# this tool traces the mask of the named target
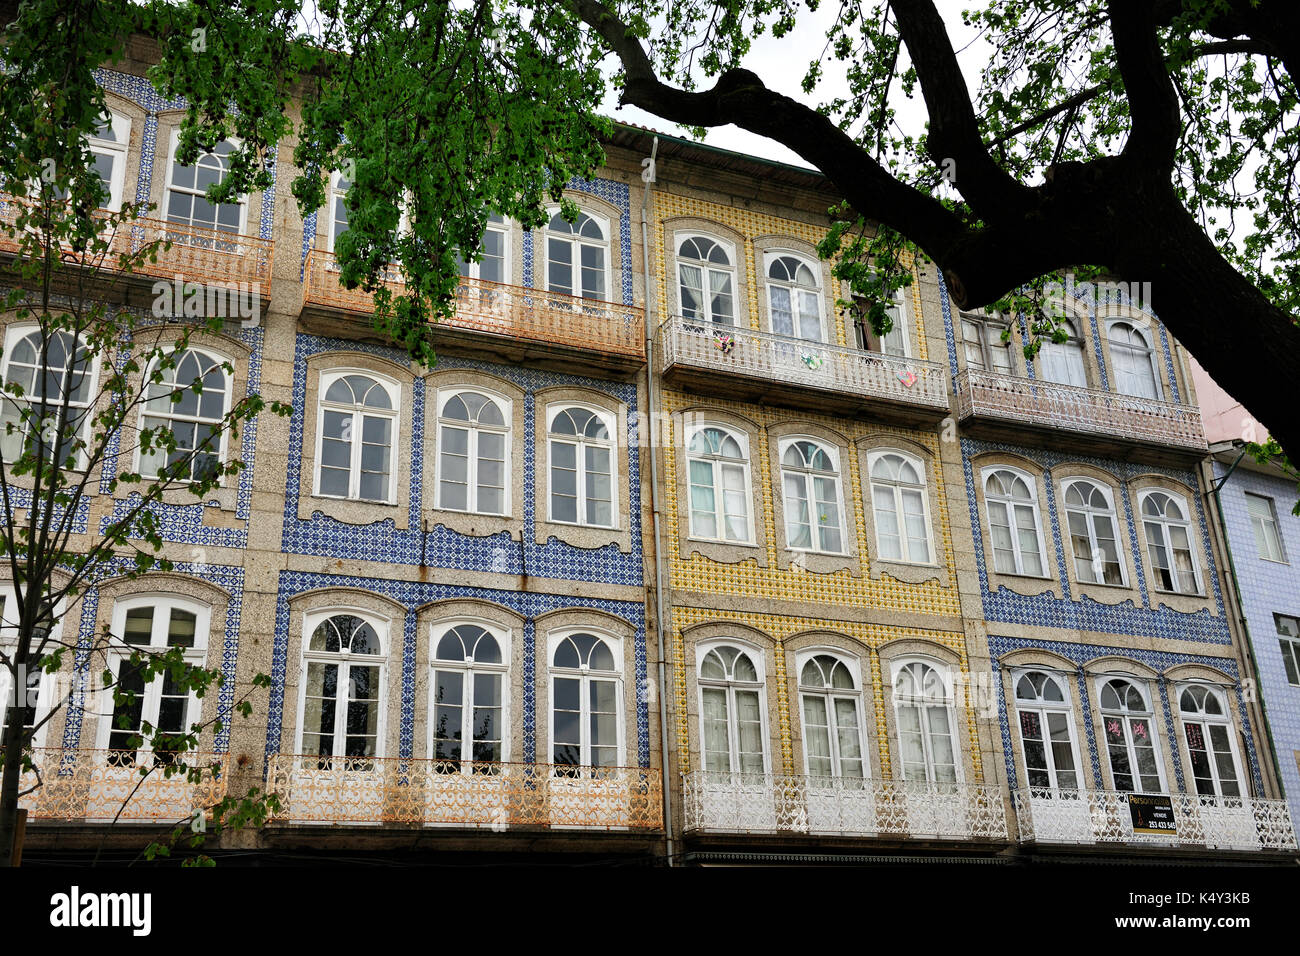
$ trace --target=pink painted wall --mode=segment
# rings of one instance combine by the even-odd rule
[[[1212,445],[1218,442],[1240,440],[1262,442],[1269,432],[1244,407],[1217,384],[1195,359],[1188,355],[1197,398],[1202,415],[1207,442]]]

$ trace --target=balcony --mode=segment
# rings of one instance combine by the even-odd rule
[[[589,370],[591,366],[627,373],[644,366],[644,312],[635,307],[462,277],[454,316],[438,320],[433,328],[435,344],[454,347],[457,352],[491,360],[528,364],[537,362],[562,369],[571,364]],[[361,288],[345,289],[339,282],[339,271],[332,254],[316,250],[309,253],[305,266],[302,313],[304,326],[322,334],[356,337],[369,329],[368,318],[373,311],[373,294]],[[404,287],[396,276],[385,284],[396,296]]]
[[[891,357],[876,353],[741,328],[708,325],[674,315],[660,326],[659,335],[663,376],[669,384],[686,390],[758,402],[799,407],[813,404],[820,409],[900,424],[934,423],[949,414],[947,368],[937,363]]]
[[[305,755],[272,755],[268,767],[268,792],[278,795],[282,807],[275,821],[291,824],[406,826],[436,826],[506,830],[517,828],[656,831],[662,830],[662,776],[659,770],[644,768],[602,768],[516,763],[468,763],[395,758],[335,758]]]
[[[20,799],[19,806],[28,810],[28,819],[33,822],[142,823],[173,825],[192,818],[196,811],[210,808],[226,797],[226,756],[209,753],[186,753],[183,760],[191,770],[166,776],[164,764],[155,765],[132,751],[39,749],[29,751],[35,769],[23,772],[20,781],[20,793],[40,783],[40,787]]]
[[[1110,844],[1136,844],[1161,847],[1186,847],[1248,851],[1267,850],[1296,851],[1297,843],[1287,802],[1246,797],[1238,799],[1181,794],[1171,795],[1175,829],[1167,833],[1135,833],[1128,803],[1129,793],[1097,790],[1078,791],[1033,788],[1013,791],[1014,804],[1022,843],[1087,845]]]
[[[1008,840],[1004,800],[997,786],[860,780],[840,778],[696,771],[683,775],[685,831],[715,834],[767,834],[926,840]]]
[[[955,378],[958,417],[969,435],[990,440],[1016,440],[1047,447],[1059,444],[1063,433],[1071,435],[1071,446],[1107,457],[1136,457],[1154,463],[1186,463],[1206,455],[1207,448],[1198,407],[1018,377],[968,368]]]
[[[147,243],[160,242],[155,252],[136,263],[132,272],[134,291],[149,290],[146,298],[151,301],[154,282],[159,279],[199,284],[215,289],[228,289],[265,301],[269,300],[273,243],[267,239],[143,218],[120,224],[118,229],[107,236],[110,251],[88,264],[117,275],[117,256],[139,252]],[[0,195],[0,222],[13,226],[20,212],[24,200]],[[8,233],[0,232],[0,253],[17,253],[19,244]],[[68,249],[64,259],[71,265],[77,261],[77,255]]]

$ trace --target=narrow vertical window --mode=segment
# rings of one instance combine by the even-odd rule
[[[181,228],[166,234],[171,241],[229,252],[237,251],[237,244],[228,240],[216,240],[202,232],[240,233],[243,226],[245,204],[243,200],[232,203],[212,204],[206,197],[207,188],[224,182],[230,171],[231,155],[237,147],[225,139],[217,144],[212,151],[200,153],[193,166],[181,165],[176,158],[179,141],[178,136],[173,134],[173,157],[169,170],[164,212],[166,221]]]
[[[894,682],[894,702],[899,733],[905,781],[948,784],[955,783],[957,776],[953,734],[952,697],[947,685],[936,668],[920,661],[905,664],[898,669]]]
[[[846,662],[828,654],[818,654],[805,661],[800,670],[799,687],[803,727],[806,773],[813,778],[843,778],[862,779],[867,775],[862,747],[861,704],[858,683]]]
[[[767,275],[771,328],[774,333],[817,342],[825,341],[822,326],[820,286],[815,271],[807,264],[794,256],[782,255],[770,259]]]
[[[303,653],[301,753],[320,758],[319,767],[325,769],[333,767],[333,761],[326,758],[369,758],[381,756],[380,726],[384,698],[383,679],[385,670],[383,645],[376,625],[353,614],[341,613],[325,617],[311,629]]]
[[[1136,326],[1127,322],[1115,322],[1107,329],[1116,381],[1116,390],[1122,394],[1159,400],[1161,392],[1154,350],[1146,334]]]
[[[1067,335],[1066,341],[1058,343],[1045,338],[1039,350],[1037,363],[1040,377],[1047,381],[1077,387],[1087,387],[1088,383],[1083,346],[1078,336],[1075,324],[1069,320],[1062,320],[1060,327]]]
[[[0,454],[6,462],[15,462],[26,454],[44,462],[57,458],[61,467],[71,463],[75,468],[84,462],[95,386],[95,363],[88,349],[68,332],[13,329],[7,337],[3,360],[3,379],[6,386],[22,388],[22,395],[5,393],[0,399]],[[60,417],[66,421],[66,427],[59,429]]]
[[[434,640],[431,718],[432,754],[439,772],[492,773],[496,768],[487,765],[505,761],[507,733],[504,717],[504,704],[509,661],[503,651],[501,637],[476,624],[464,623],[445,630]]]
[[[690,535],[697,538],[745,544],[751,541],[749,512],[750,492],[748,462],[744,437],[717,427],[703,427],[694,432],[687,447]]]
[[[700,663],[698,675],[701,699],[700,719],[705,770],[726,773],[763,774],[766,768],[763,734],[762,679],[750,653],[735,646],[721,645],[707,650]]]
[[[1040,577],[1044,575],[1043,550],[1037,501],[1033,488],[1033,479],[1006,469],[998,469],[987,473],[985,480],[985,500],[988,513],[995,568],[998,573],[1027,575]]]
[[[509,242],[509,226],[504,216],[493,213],[488,215],[481,242],[481,258],[477,261],[469,260],[458,254],[457,261],[460,276],[493,283],[505,283],[509,281],[507,265],[507,258]]]
[[[146,404],[140,420],[142,429],[161,429],[170,434],[175,448],[159,447],[158,438],[153,439],[151,450],[140,452],[140,470],[149,476],[167,474],[177,480],[204,480],[217,474],[225,459],[227,432],[222,423],[230,408],[231,384],[226,360],[205,351],[191,348],[183,352],[173,353],[154,367],[147,376]]]
[[[811,440],[791,440],[783,449],[781,460],[787,543],[789,548],[838,554],[843,552],[843,535],[839,478],[836,451]]]
[[[1058,677],[1041,671],[1032,671],[1019,676],[1015,683],[1016,707],[1028,785],[1034,789],[1075,790],[1079,785],[1076,756],[1069,709],[1069,699]]]
[[[437,507],[442,509],[496,515],[508,515],[507,495],[509,466],[507,454],[510,431],[507,424],[508,404],[475,391],[465,391],[444,396],[438,426],[439,470]]]
[[[1009,341],[1004,341],[1003,336],[1007,329],[1007,323],[976,315],[962,314],[961,321],[963,348],[968,368],[1010,375],[1012,368]]]
[[[1273,499],[1246,492],[1245,496],[1247,511],[1255,537],[1259,558],[1266,560],[1280,562],[1286,561],[1279,530]]]
[[[874,453],[869,459],[870,479],[874,512],[878,556],[886,560],[928,564],[932,559],[932,552],[924,467],[920,461],[895,453]]]
[[[1110,495],[1100,486],[1088,480],[1072,480],[1064,483],[1064,504],[1073,552],[1076,577],[1080,582],[1122,585],[1126,583],[1124,570],[1117,543],[1116,518]]]
[[[616,515],[614,493],[615,483],[615,449],[612,418],[608,414],[577,406],[553,409],[549,428],[550,520],[596,527],[614,527]]]
[[[552,763],[572,767],[605,768],[618,766],[622,717],[620,669],[610,645],[600,637],[587,633],[575,633],[564,637],[555,644],[551,660],[552,737]]]
[[[1300,686],[1300,618],[1275,613],[1275,622],[1287,679],[1290,684]]]
[[[592,299],[603,300],[607,298],[608,240],[605,229],[597,220],[585,213],[580,213],[573,224],[567,223],[558,212],[550,220],[546,233],[546,287],[550,291]]]
[[[392,501],[394,437],[398,426],[395,384],[382,382],[366,374],[348,372],[323,374],[318,424],[320,443],[317,494],[381,502]]]
[[[719,243],[706,237],[694,236],[683,239],[678,248],[678,261],[680,305],[683,318],[694,321],[730,326],[735,324],[733,265],[728,251]]]
[[[1199,569],[1192,548],[1192,535],[1185,502],[1165,492],[1153,491],[1143,494],[1141,507],[1153,582],[1157,590],[1194,595],[1202,593]]]
[[[1115,789],[1124,792],[1160,793],[1163,788],[1151,708],[1144,693],[1128,680],[1114,678],[1104,683],[1099,691],[1104,738]]]
[[[1234,742],[1235,735],[1222,693],[1205,685],[1193,685],[1183,689],[1179,697],[1179,705],[1190,762],[1190,768],[1197,794],[1208,797],[1240,798],[1242,794],[1238,759]]]

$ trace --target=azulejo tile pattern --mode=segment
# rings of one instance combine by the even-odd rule
[[[649,710],[652,694],[648,692],[644,605],[640,603],[476,587],[455,586],[364,577],[300,572],[282,572],[279,579],[266,748],[267,757],[281,751],[287,665],[291,646],[296,654],[300,648],[300,638],[289,633],[290,598],[303,592],[327,588],[357,589],[385,596],[407,608],[402,627],[402,699],[400,703],[399,757],[413,757],[415,713],[427,703],[416,700],[416,642],[421,639],[416,623],[416,608],[437,600],[474,598],[494,603],[525,618],[523,688],[524,763],[536,761],[536,724],[547,716],[536,712],[536,681],[545,677],[547,662],[536,660],[535,618],[547,612],[563,609],[594,609],[614,615],[634,626],[634,681],[637,688],[635,722],[638,767],[650,766]]]
[[[1294,482],[1248,470],[1238,466],[1218,491],[1225,531],[1260,684],[1259,692],[1271,729],[1276,765],[1295,820],[1300,820],[1300,686],[1289,681],[1274,614],[1300,618],[1300,517],[1290,512],[1298,495]],[[1272,561],[1261,557],[1247,505],[1247,493],[1271,499],[1285,561]],[[1215,479],[1223,479],[1231,465],[1214,462]]]
[[[997,685],[1000,728],[1008,782],[1017,787],[1021,778],[1017,771],[1008,705],[1002,687],[998,659],[1011,652],[1024,649],[1045,650],[1067,659],[1077,666],[1075,691],[1082,705],[1089,759],[1095,785],[1099,789],[1103,788],[1101,759],[1093,725],[1092,681],[1085,675],[1084,664],[1100,657],[1113,656],[1138,662],[1161,674],[1157,681],[1161,705],[1156,719],[1163,720],[1162,745],[1171,757],[1178,789],[1185,787],[1180,748],[1169,699],[1168,680],[1162,675],[1171,668],[1181,664],[1200,664],[1226,673],[1238,682],[1235,688],[1239,721],[1244,733],[1247,766],[1257,794],[1263,792],[1261,773],[1250,724],[1248,720],[1236,658],[1174,653],[1119,646],[1107,646],[1059,641],[1005,637],[991,634],[988,643]]]
[[[285,503],[282,547],[285,552],[448,568],[598,582],[641,587],[643,580],[640,507],[632,507],[629,521],[631,550],[626,554],[615,545],[583,550],[552,537],[544,544],[536,544],[535,413],[533,395],[539,389],[559,385],[583,386],[610,394],[628,407],[628,477],[635,502],[639,497],[640,482],[636,386],[519,367],[496,365],[447,356],[439,358],[438,370],[459,369],[484,371],[512,382],[525,391],[524,529],[522,541],[514,541],[507,533],[473,538],[439,525],[431,491],[426,502],[423,485],[425,395],[424,378],[414,377],[413,417],[408,529],[400,531],[391,519],[361,526],[348,524],[315,511],[309,519],[299,518],[298,476],[303,466],[304,415],[316,412],[305,408],[308,357],[321,352],[367,351],[409,366],[406,354],[386,347],[298,334],[295,351],[293,403],[295,411],[290,424],[288,482]],[[430,527],[426,538],[422,521],[427,514]]]
[[[214,620],[208,638],[209,655],[214,642],[220,639],[222,647],[220,669],[224,681],[216,694],[217,717],[222,729],[214,735],[214,752],[228,753],[235,698],[241,612],[244,592],[245,571],[240,567],[177,561],[173,567],[175,573],[189,575],[220,587],[230,594],[224,626],[219,632]],[[79,747],[84,719],[85,697],[83,689],[92,678],[91,666],[102,667],[102,659],[92,660],[91,655],[98,637],[96,626],[99,597],[98,587],[90,586],[82,596],[82,611],[74,660],[73,695],[68,701],[62,747],[70,750]],[[123,557],[105,565],[97,579],[103,581],[133,569],[134,562]],[[201,718],[205,724],[210,718],[210,701],[202,701]]]

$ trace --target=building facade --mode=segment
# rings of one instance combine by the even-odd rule
[[[106,578],[64,610],[60,628],[79,649],[62,673],[40,677],[34,721],[74,688],[34,743],[43,785],[26,799],[29,853],[57,854],[105,837],[118,847],[254,787],[276,794],[280,808],[265,828],[222,845],[287,853],[548,854],[653,862],[954,858],[1012,859],[1062,846],[1265,859],[1296,844],[1251,705],[1197,464],[1207,453],[1181,351],[1150,313],[1121,302],[1079,302],[1072,340],[1028,361],[988,318],[957,314],[935,266],[917,262],[883,339],[868,331],[817,250],[835,194],[820,175],[618,126],[598,174],[566,185],[581,214],[534,231],[493,217],[481,261],[465,264],[456,315],[435,327],[439,362],[423,369],[372,330],[370,295],[340,285],[332,249],[347,226],[346,182],[331,179],[327,207],[304,217],[290,195],[292,142],[279,146],[271,189],[219,207],[202,200],[204,178],[224,175],[226,143],[187,168],[174,159],[184,102],[161,100],[143,77],[152,55],[142,41],[125,63],[98,72],[113,114],[94,140],[115,205],[130,196],[157,209],[125,242],[165,235],[173,245],[113,294],[166,333],[181,317],[154,318],[160,287],[236,288],[257,307],[195,336],[173,375],[204,379],[192,403],[140,413],[194,439],[246,394],[292,404],[292,416],[259,415],[221,450],[247,467],[201,504],[177,494],[155,508],[172,571]],[[74,679],[107,670],[128,683],[128,649],[179,647],[226,678],[216,696],[187,698],[151,681],[132,709]],[[200,780],[138,774],[155,759],[125,743],[143,723],[178,729],[203,720]],[[148,470],[131,440],[119,439],[74,518],[82,545],[133,502],[112,484],[120,460]],[[32,325],[4,316],[4,376],[20,375]],[[1134,832],[1133,795],[1164,800],[1172,833]],[[105,628],[120,639],[117,652],[91,651]]]

